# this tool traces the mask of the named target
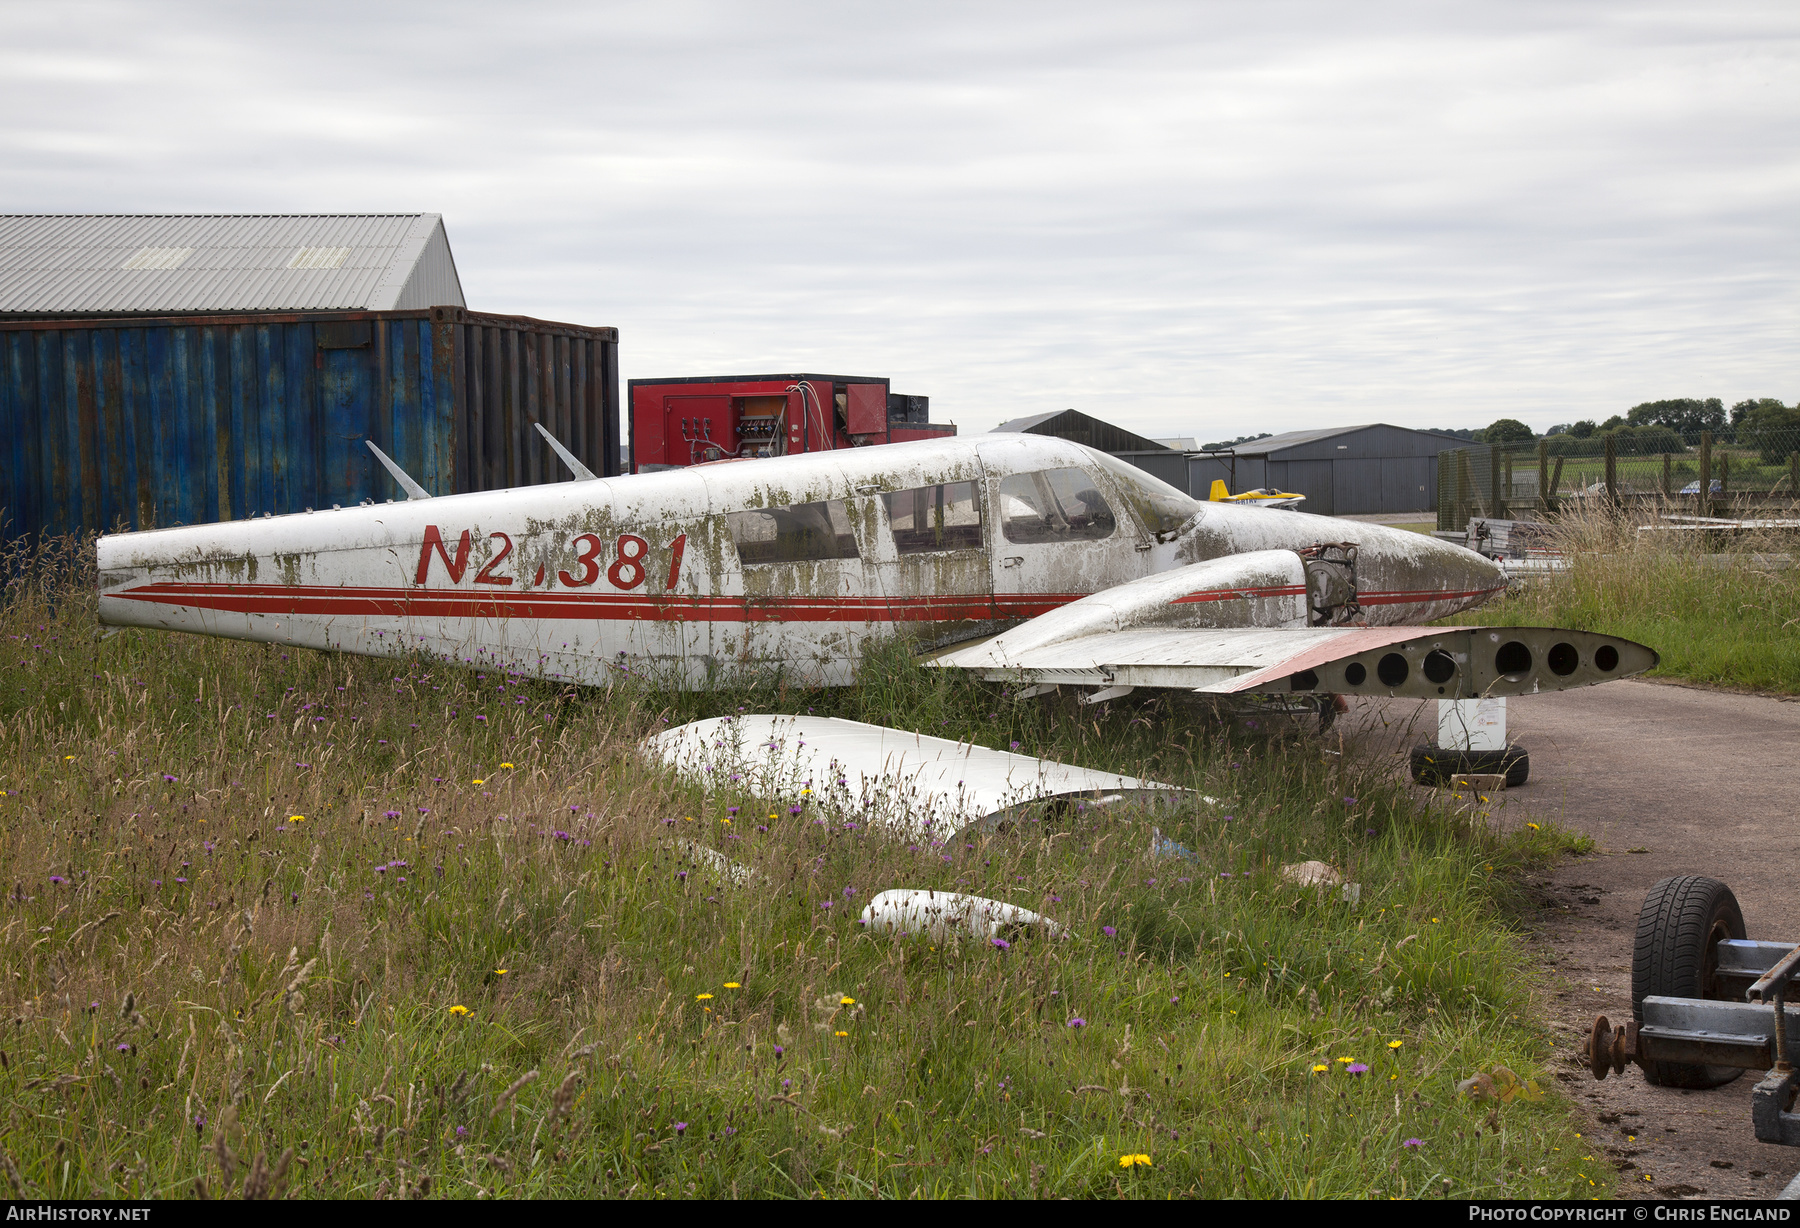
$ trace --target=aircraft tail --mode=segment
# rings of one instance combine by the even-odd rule
[[[1209,501],[1226,501],[1229,497],[1229,488],[1223,479],[1215,479],[1212,483],[1209,497]]]

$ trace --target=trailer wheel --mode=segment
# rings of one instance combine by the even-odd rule
[[[1475,752],[1443,749],[1431,744],[1420,744],[1411,751],[1411,773],[1416,782],[1427,785],[1448,785],[1455,776],[1473,774],[1505,774],[1508,789],[1521,787],[1529,779],[1529,757],[1526,748],[1510,743],[1504,750]]]
[[[1702,876],[1684,875],[1663,879],[1650,887],[1639,913],[1633,956],[1632,994],[1634,1017],[1642,1026],[1644,997],[1655,995],[1718,1000],[1731,997],[1718,981],[1716,944],[1720,939],[1743,939],[1747,934],[1738,901],[1724,882]],[[1670,1062],[1651,1062],[1644,1065],[1647,1080],[1657,1086],[1698,1089],[1717,1087],[1734,1080],[1743,1073],[1739,1068]]]

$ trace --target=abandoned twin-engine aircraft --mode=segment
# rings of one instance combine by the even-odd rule
[[[1385,526],[1196,500],[1122,461],[1069,442],[1024,435],[907,443],[600,480],[574,463],[577,481],[432,498],[381,456],[412,497],[402,502],[101,537],[98,546],[101,621],[375,655],[419,653],[560,680],[604,685],[625,668],[671,684],[700,687],[777,668],[796,682],[850,684],[863,647],[880,638],[909,633],[936,664],[1026,685],[1083,687],[1096,700],[1147,687],[1227,694],[1311,692],[1468,700],[1595,684],[1650,669],[1656,654],[1632,642],[1582,631],[1420,627],[1483,602],[1505,586],[1497,565],[1461,547]]]

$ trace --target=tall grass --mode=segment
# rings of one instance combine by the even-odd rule
[[[1639,532],[1635,524],[1597,511],[1567,516],[1558,526],[1555,540],[1572,566],[1566,574],[1528,582],[1498,602],[1453,621],[1507,625],[1558,625],[1618,635],[1647,644],[1662,655],[1656,676],[1787,693],[1800,693],[1800,573],[1790,565],[1799,552],[1793,533],[1745,534],[1711,541],[1706,533],[1663,531]]]
[[[0,613],[0,879],[5,885],[0,1177],[22,1196],[1165,1196],[1588,1195],[1608,1186],[1556,1100],[1471,1103],[1455,1082],[1499,1062],[1539,1080],[1551,1050],[1534,1014],[1534,967],[1506,918],[1508,871],[1560,847],[1552,831],[1501,839],[1427,806],[1390,774],[1323,751],[1315,738],[1153,705],[1095,710],[1010,701],[994,688],[880,655],[856,690],[665,694],[649,688],[582,691],[419,661],[378,661],[146,632],[96,635],[89,565],[75,552],[16,570]],[[1058,826],[929,846],[897,841],[791,799],[701,793],[644,764],[635,743],[668,723],[745,709],[846,714],[1167,779],[1217,797],[1155,820],[1196,857],[1148,861],[1148,816],[1087,810]],[[896,885],[961,889],[1032,906],[1068,925],[1072,937],[993,943],[875,937],[856,923],[867,898]],[[1307,857],[1333,862],[1363,886],[1359,903],[1281,883],[1277,867]],[[716,847],[759,877],[736,888],[681,853],[684,840]]]

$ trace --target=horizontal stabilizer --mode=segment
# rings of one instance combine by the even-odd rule
[[[693,722],[653,736],[643,743],[645,755],[700,783],[712,785],[731,777],[764,796],[798,799],[807,811],[860,820],[919,838],[946,838],[971,826],[990,828],[1029,817],[1034,807],[1056,801],[1101,806],[1130,801],[1173,801],[1188,794],[1172,786],[889,728],[833,718],[748,714]]]

